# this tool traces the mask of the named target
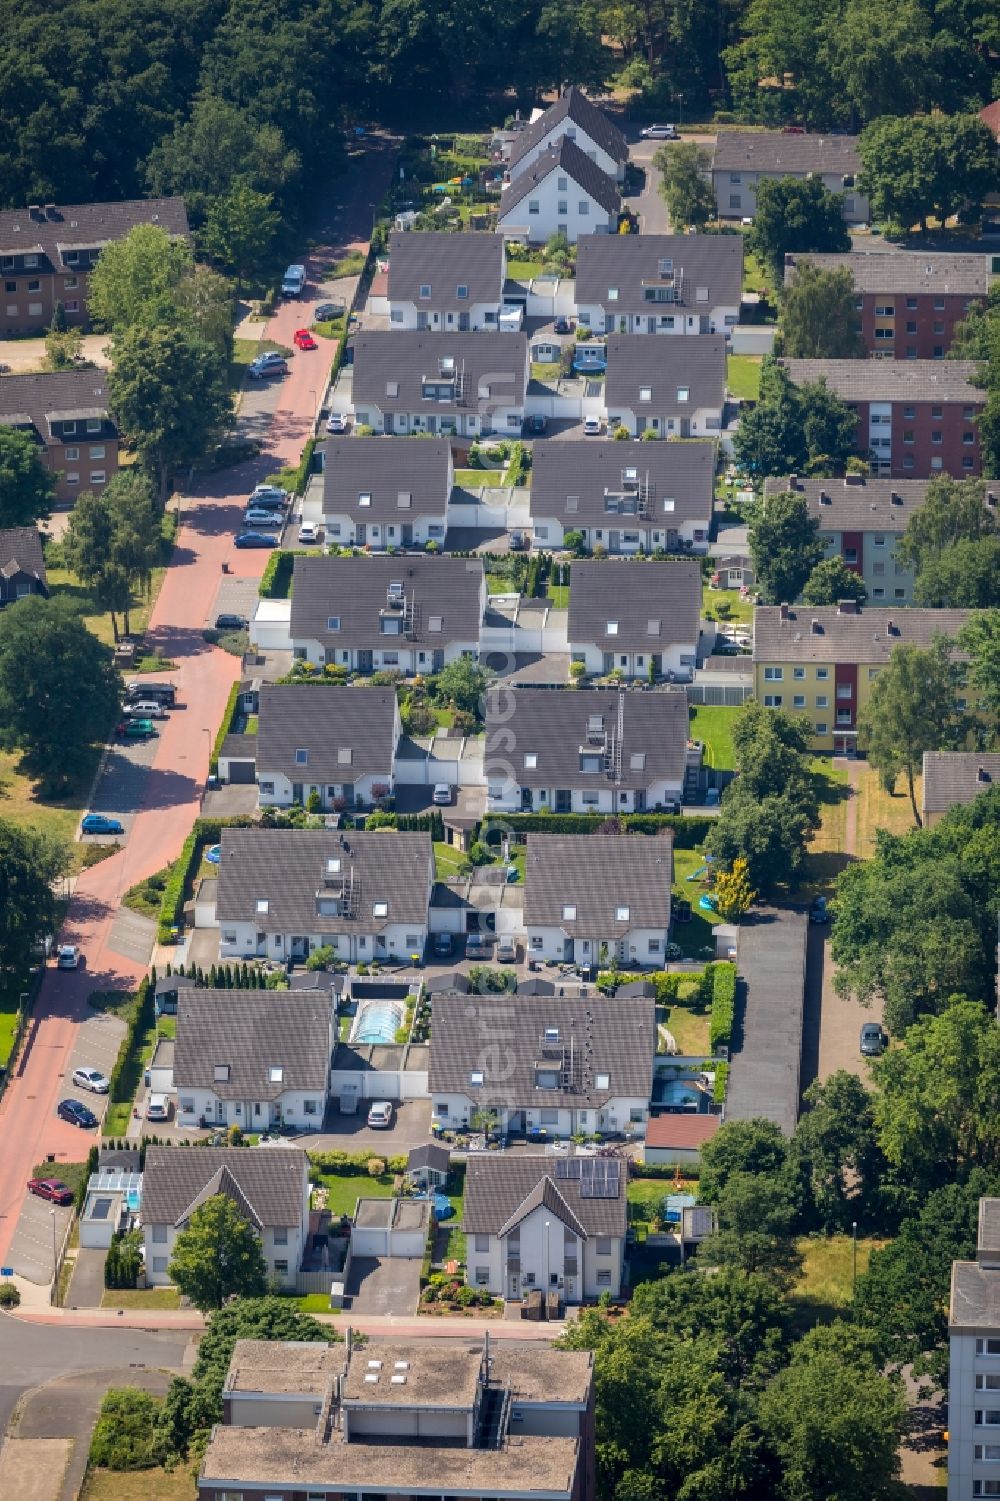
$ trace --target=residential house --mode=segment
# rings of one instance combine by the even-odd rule
[[[762,180],[819,178],[828,191],[843,195],[843,215],[849,224],[864,224],[870,221],[870,204],[855,186],[861,170],[857,136],[848,135],[786,133],[782,131],[743,132],[722,130],[718,135],[712,163],[712,179],[719,219],[752,220],[756,212],[757,184]]]
[[[507,171],[511,180],[523,175],[539,157],[554,147],[563,139],[567,139],[603,172],[619,183],[623,182],[628,161],[628,145],[622,132],[577,87],[571,87],[524,129],[511,138],[507,159]]]
[[[484,1153],[471,1157],[467,1168],[462,1226],[467,1242],[467,1281],[511,1301],[535,1292],[554,1293],[566,1304],[595,1301],[604,1294],[616,1299],[622,1291],[627,1220],[627,1162],[618,1159],[573,1156],[556,1160],[543,1154],[514,1157]]]
[[[948,1324],[949,1336],[948,1443],[948,1501],[967,1501],[971,1497],[988,1497],[1000,1494],[996,1477],[1000,1456],[1000,1244],[1000,1198],[980,1198],[975,1259],[952,1263]]]
[[[696,339],[654,341],[640,334],[609,335],[606,346],[607,366],[604,395],[609,433],[623,425],[634,438],[648,431],[658,438],[718,435],[723,425],[726,385],[726,341],[723,335],[704,335]]]
[[[330,437],[325,446],[323,493],[323,523],[326,542],[336,545],[365,547],[371,550],[422,548],[431,540],[441,547],[446,537],[448,502],[455,476],[450,443],[446,438],[388,441],[378,437],[354,437],[339,439]]]
[[[600,333],[721,334],[738,323],[742,298],[743,236],[650,234],[620,237],[612,242],[603,236],[581,235],[577,247],[576,296],[579,323]]]
[[[430,674],[464,655],[478,656],[481,625],[488,601],[482,562],[468,558],[414,556],[358,558],[301,556],[295,560],[289,631],[295,657],[319,665],[336,664],[361,673],[390,668],[408,673]]]
[[[581,235],[616,235],[621,209],[621,197],[617,181],[609,175],[570,138],[562,136],[553,145],[531,159],[530,163],[503,187],[498,210],[497,232],[507,239],[539,245],[558,233],[574,244]]]
[[[523,917],[529,958],[594,966],[615,959],[622,967],[663,966],[671,921],[672,837],[668,831],[655,837],[635,835],[611,835],[598,838],[567,835],[528,834]]]
[[[923,757],[922,796],[922,821],[925,828],[934,826],[954,807],[968,804],[1000,783],[1000,754],[979,751],[965,752],[925,752]]]
[[[267,957],[281,961],[302,961],[316,948],[331,946],[339,959],[351,962],[407,957],[424,951],[434,870],[430,837],[427,833],[353,832],[251,828],[222,829],[216,916],[221,933],[221,958]]]
[[[41,538],[36,527],[0,528],[0,608],[21,599],[34,595],[49,596]]]
[[[0,424],[26,433],[38,446],[40,462],[56,479],[55,500],[61,504],[71,504],[82,490],[99,491],[118,468],[119,432],[109,409],[107,372],[86,369],[39,374],[5,376],[0,383]]]
[[[799,265],[809,263],[824,271],[847,269],[853,279],[860,329],[866,353],[877,358],[920,360],[945,358],[950,353],[956,325],[975,307],[985,304],[989,281],[989,264],[987,255],[926,252],[877,252],[786,256],[785,285],[791,285]]]
[[[873,475],[896,478],[927,478],[941,472],[961,479],[982,473],[978,421],[985,407],[986,393],[975,384],[979,367],[975,361],[786,359],[781,362],[795,385],[825,380],[827,387],[857,413],[857,450],[870,461]]]
[[[602,545],[609,553],[631,554],[658,550],[689,549],[699,553],[707,551],[712,521],[716,448],[714,442],[646,443],[639,449],[608,439],[570,443],[542,443],[534,446],[530,500],[533,544],[541,550],[561,550],[567,532],[581,532],[587,549]]]
[[[506,270],[503,241],[497,236],[473,232],[395,233],[389,239],[388,301],[390,321],[394,328],[441,331],[497,330]]]
[[[444,1495],[475,1501],[594,1501],[596,1493],[593,1354],[585,1351],[561,1351],[537,1341],[425,1338],[410,1343],[376,1337],[357,1343],[349,1326],[343,1343],[237,1341],[222,1392],[223,1423],[214,1427],[197,1477],[200,1501],[231,1501],[236,1495],[332,1501],[361,1496],[397,1501]]]
[[[149,1286],[169,1286],[168,1266],[178,1234],[185,1229],[197,1208],[220,1194],[230,1198],[259,1236],[268,1274],[283,1288],[294,1290],[308,1235],[310,1191],[307,1153],[291,1147],[204,1147],[188,1150],[175,1146],[148,1146],[144,1162],[142,1209],[146,1280]],[[224,992],[232,999],[236,992]]]
[[[659,562],[578,560],[572,564],[567,633],[572,662],[583,662],[588,676],[615,673],[624,679],[675,678],[689,682],[701,654],[701,567],[695,559]]]
[[[323,810],[337,811],[369,808],[393,793],[395,753],[401,733],[398,703],[393,688],[364,689],[331,685],[283,684],[261,686],[259,693],[259,717],[256,741],[256,763],[260,807],[283,807],[306,804],[315,793]]]
[[[525,687],[494,689],[487,698],[485,764],[488,812],[551,811],[557,813],[615,813],[679,807],[684,789],[689,719],[686,693],[679,691],[637,694],[592,688],[574,692]]]
[[[104,247],[126,236],[138,224],[155,224],[174,237],[189,238],[184,199],[174,197],[76,205],[32,204],[25,208],[0,210],[0,272],[4,280],[4,314],[0,322],[0,337],[42,333],[50,327],[57,305],[61,303],[68,326],[85,327],[88,321],[87,298],[89,275]]]
[[[363,331],[355,337],[351,401],[357,426],[371,426],[378,433],[402,435],[428,433],[477,438],[495,433],[521,435],[528,373],[528,346],[524,333],[513,333],[498,342],[489,332],[410,332],[395,329],[388,331]]]
[[[667,1112],[651,1119],[647,1124],[642,1149],[643,1164],[662,1165],[699,1162],[702,1147],[713,1138],[722,1123],[721,1115],[702,1113],[683,1113]]]
[[[647,998],[617,999],[610,1005],[603,996],[545,997],[435,992],[429,1070],[432,1118],[448,1129],[467,1129],[478,1111],[495,1113],[500,1134],[528,1133],[567,1138],[579,1132],[605,1135],[642,1134],[649,1112],[656,1045],[655,1002]],[[598,836],[577,836],[577,843],[605,842]],[[632,839],[653,844],[659,840],[636,835]]]
[[[178,1125],[196,1126],[200,1123],[257,1131],[284,1124],[301,1131],[322,1129],[329,1091],[329,1070],[336,1042],[336,1007],[331,990],[297,991],[193,989],[179,991],[173,1066]]]
[[[798,476],[766,479],[764,490],[765,500],[790,491],[803,496],[830,556],[838,557],[865,582],[869,604],[913,604],[914,571],[897,560],[896,548],[911,518],[925,503],[929,479],[895,480],[850,474],[840,478],[818,478]]]
[[[862,609],[851,600],[835,606],[758,606],[754,615],[754,695],[767,706],[801,714],[808,719],[814,749],[854,755],[857,747],[857,719],[870,698],[871,686],[899,644],[927,647],[939,635],[954,639],[969,617],[967,610],[908,608],[890,613],[884,609]]]

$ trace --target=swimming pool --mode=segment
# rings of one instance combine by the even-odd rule
[[[697,1112],[701,1109],[704,1097],[700,1091],[696,1089],[691,1081],[682,1079],[664,1081],[660,1095],[662,1104],[673,1109],[682,1109]]]
[[[365,1003],[360,1009],[351,1036],[351,1041],[372,1044],[390,1044],[394,1042],[397,1030],[402,1025],[405,1013],[401,1007],[386,1001],[372,1000]]]

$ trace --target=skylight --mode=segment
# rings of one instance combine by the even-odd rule
[[[258,898],[256,901],[256,912],[259,914],[266,914],[269,910],[269,900],[266,898]]]
[[[470,1073],[470,1084],[480,1086],[484,1084],[484,1073],[480,1070],[472,1070]]]
[[[335,874],[340,872],[341,868],[341,861],[339,857],[329,857],[326,862],[326,869],[328,874]]]
[[[359,492],[358,503],[360,507],[370,507],[372,503],[372,497],[370,492]]]
[[[595,1088],[603,1090],[610,1088],[610,1075],[607,1073],[597,1073],[594,1080]]]
[[[607,623],[607,634],[610,636],[615,636],[618,634],[619,626],[619,622],[616,620],[609,620]]]
[[[372,908],[373,916],[383,918],[387,916],[388,910],[388,905],[386,901],[375,901]]]
[[[269,1082],[273,1084],[283,1082],[283,1066],[272,1066],[269,1070]]]
[[[564,920],[572,921],[576,919],[577,913],[577,906],[572,904],[563,905],[562,914]]]
[[[685,403],[689,401],[690,395],[690,388],[686,386],[679,386],[677,389],[677,401],[680,403]]]
[[[537,769],[537,753],[531,752],[527,752],[524,756],[524,765],[525,769]]]
[[[622,922],[630,920],[630,907],[627,905],[619,905],[616,909],[616,921]]]

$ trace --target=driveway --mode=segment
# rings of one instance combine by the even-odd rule
[[[93,1093],[72,1084],[72,1072],[78,1068],[96,1068],[108,1078],[116,1062],[127,1030],[125,1022],[119,1017],[103,1013],[95,1013],[78,1028],[60,1094],[61,1099],[76,1099],[90,1108],[102,1120],[108,1107],[108,1096]],[[89,1141],[77,1155],[76,1160],[86,1156],[89,1146]],[[79,1137],[85,1137],[86,1133],[80,1131]]]
[[[415,1259],[385,1258],[352,1258],[345,1290],[345,1309],[360,1316],[407,1316],[416,1313],[419,1294],[420,1261]]]
[[[431,1103],[428,1099],[401,1102],[394,1110],[393,1127],[389,1130],[373,1130],[367,1126],[367,1102],[361,1101],[356,1116],[340,1115],[335,1102],[328,1112],[322,1133],[310,1135],[307,1144],[310,1150],[375,1151],[381,1156],[405,1155],[412,1147],[430,1142]]]
[[[654,141],[640,141],[629,147],[630,162],[640,183],[637,189],[624,195],[625,205],[639,218],[641,234],[666,234],[670,232],[670,222],[665,203],[658,187],[660,174],[652,165],[652,158],[662,146],[670,146],[670,142]]]
[[[860,1029],[865,1022],[881,1022],[883,1013],[880,1006],[864,1007],[853,999],[843,999],[833,988],[835,968],[830,953],[830,931],[828,927],[811,927],[808,944],[802,1078],[803,1089],[815,1077],[824,1080],[837,1070],[846,1070],[868,1082],[867,1062],[859,1052]]]

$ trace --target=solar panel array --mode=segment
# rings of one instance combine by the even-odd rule
[[[585,1159],[575,1157],[558,1160],[556,1164],[556,1181],[575,1181],[580,1180],[582,1163]]]

